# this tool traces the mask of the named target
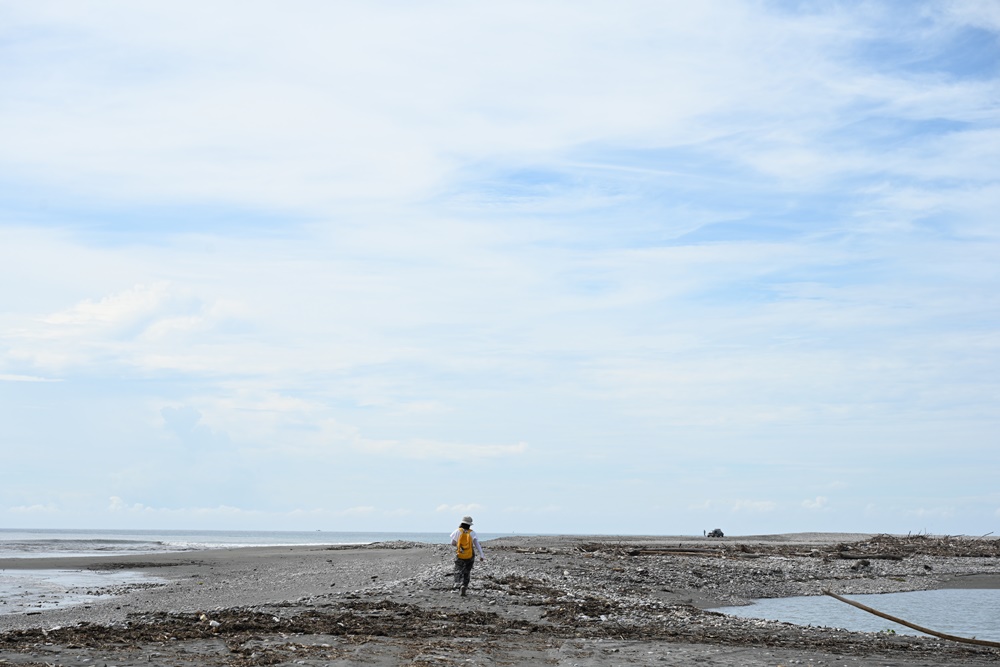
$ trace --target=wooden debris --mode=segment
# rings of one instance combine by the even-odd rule
[[[842,559],[861,560],[873,560],[877,559],[901,561],[905,558],[902,555],[894,553],[875,553],[871,554],[842,551],[838,553],[838,557]]]

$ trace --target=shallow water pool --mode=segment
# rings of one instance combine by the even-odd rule
[[[899,593],[842,596],[882,612],[938,632],[992,641],[1000,641],[1000,589],[944,589]],[[752,605],[712,609],[733,616],[774,620],[803,625],[821,626],[866,632],[892,631],[898,634],[922,635],[918,631],[881,618],[824,595],[756,600]]]
[[[82,604],[111,596],[114,589],[119,586],[165,582],[165,580],[133,571],[31,570],[0,570],[0,615],[30,613]]]

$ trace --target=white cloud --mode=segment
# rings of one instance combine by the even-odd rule
[[[129,505],[121,498],[117,496],[111,496],[109,500],[108,510],[112,512],[136,512],[153,511],[153,508],[150,508],[140,503]]]
[[[379,440],[365,436],[360,428],[337,420],[329,405],[319,400],[309,400],[258,389],[255,382],[239,382],[224,396],[206,397],[192,402],[195,406],[186,407],[190,417],[197,415],[198,428],[209,434],[264,451],[281,452],[283,456],[335,458],[348,450],[382,458],[420,460],[488,460],[520,456],[528,452],[528,445],[522,442],[511,444],[486,444],[443,442],[424,439]],[[175,407],[166,407],[172,417],[178,414]]]
[[[137,285],[123,292],[105,297],[98,301],[86,300],[65,311],[53,314],[45,318],[44,322],[53,326],[56,332],[74,332],[80,330],[103,329],[116,329],[120,327],[131,327],[137,323],[145,321],[159,313],[170,296],[170,286],[164,282],[152,285]]]
[[[29,375],[5,374],[0,374],[0,382],[61,382],[61,379],[40,377]]]
[[[14,514],[56,514],[60,512],[60,508],[55,503],[49,503],[45,504],[40,504],[16,506],[7,508],[7,512]]]
[[[828,503],[828,498],[823,496],[818,496],[814,499],[803,500],[801,504],[803,508],[811,510],[816,510],[825,508]]]
[[[746,117],[742,129],[757,129],[762,117],[781,116],[786,129],[808,119],[807,127],[864,93],[880,99],[878,86],[855,92],[850,70],[830,67],[822,49],[857,28],[843,15],[826,15],[823,22],[755,11],[729,3],[704,1],[695,8],[624,5],[611,14],[581,11],[571,3],[457,7],[451,3],[381,9],[310,6],[308,19],[260,6],[200,15],[204,30],[194,30],[176,7],[56,15],[18,10],[24,25],[72,26],[75,39],[60,45],[73,59],[72,78],[62,71],[45,37],[21,43],[47,76],[15,83],[3,123],[23,129],[6,145],[7,160],[59,179],[61,185],[118,198],[238,200],[260,206],[316,209],[337,200],[409,198],[433,191],[454,172],[484,156],[547,156],[590,142],[659,145],[715,138]],[[146,63],[142,87],[127,85],[134,74],[125,62],[104,59],[107,51],[127,50],[135,63]],[[825,169],[830,162],[814,155],[794,161],[810,169],[783,168],[790,177]],[[261,49],[261,31],[282,48]],[[30,85],[33,96],[18,95]]]
[[[249,519],[263,520],[284,518],[297,519],[304,517],[324,518],[328,516],[350,516],[370,514],[375,510],[371,507],[356,507],[338,511],[330,511],[319,509],[306,510],[299,508],[280,512],[249,509],[223,504],[212,506],[197,506],[155,507],[140,503],[129,503],[117,496],[111,496],[107,509],[110,513],[140,515],[152,519],[201,519],[208,518],[242,520]]]
[[[227,314],[218,304],[207,307],[184,288],[165,282],[142,284],[96,299],[86,299],[69,308],[35,319],[24,318],[14,327],[0,333],[10,344],[9,358],[19,363],[32,363],[44,368],[66,370],[98,364],[116,364],[127,370],[194,370],[198,368],[186,346],[192,344],[192,334],[205,335],[226,320]]]
[[[353,474],[376,462],[391,486],[406,488],[415,468],[430,477],[470,463],[499,499],[528,457],[537,473],[591,488],[605,478],[644,480],[636,461],[668,487],[678,473],[724,460],[743,466],[775,461],[812,470],[833,451],[849,455],[837,478],[855,489],[904,448],[915,463],[953,443],[980,459],[992,452],[998,384],[995,212],[1000,204],[994,82],[949,42],[965,24],[997,30],[992,3],[921,4],[915,13],[888,3],[799,13],[784,6],[708,1],[684,5],[639,1],[609,8],[564,3],[405,7],[305,3],[295,12],[223,1],[208,7],[186,2],[100,5],[22,3],[4,15],[5,93],[0,178],[0,387],[5,449],[23,452],[29,440],[53,450],[87,437],[95,477],[115,479],[98,496],[135,494],[117,483],[162,453],[194,438],[193,454],[281,466],[334,464]],[[822,508],[833,517],[821,480],[808,480],[775,502],[714,499],[688,509],[767,513]],[[225,509],[246,502],[234,485],[189,511],[264,521],[271,514]],[[380,507],[358,493],[333,500],[295,488],[302,506]],[[757,484],[730,491],[737,499],[786,482],[756,464]],[[608,505],[607,515],[631,515],[641,484]],[[537,507],[578,507],[587,494],[534,498]],[[387,507],[434,505],[427,496],[384,498]],[[118,513],[169,512],[118,499]],[[145,497],[157,508],[177,501],[169,488]],[[162,454],[163,478],[184,474]],[[527,523],[531,503],[508,507]],[[881,495],[872,507],[896,507]]]

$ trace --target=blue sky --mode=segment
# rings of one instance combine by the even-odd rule
[[[462,3],[50,2],[0,2],[0,445],[0,524],[6,527],[447,530],[466,512],[487,532],[698,534],[715,526],[736,535],[821,530],[982,534],[1000,530],[1000,289],[1000,6],[993,2],[558,2]]]

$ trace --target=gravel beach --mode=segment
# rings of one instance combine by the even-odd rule
[[[761,598],[821,594],[824,589],[840,594],[892,592],[955,587],[1000,588],[1000,541],[993,538],[827,534],[791,534],[716,538],[607,536],[507,537],[484,542],[487,560],[476,564],[468,597],[460,597],[452,587],[452,549],[445,545],[399,542],[347,547],[267,547],[108,557],[0,560],[0,570],[69,570],[143,572],[154,580],[113,586],[104,596],[73,607],[0,615],[0,664],[35,665],[622,665],[800,665],[905,666],[982,665],[1000,663],[1000,649],[925,637],[849,631],[727,616],[707,610]]]

